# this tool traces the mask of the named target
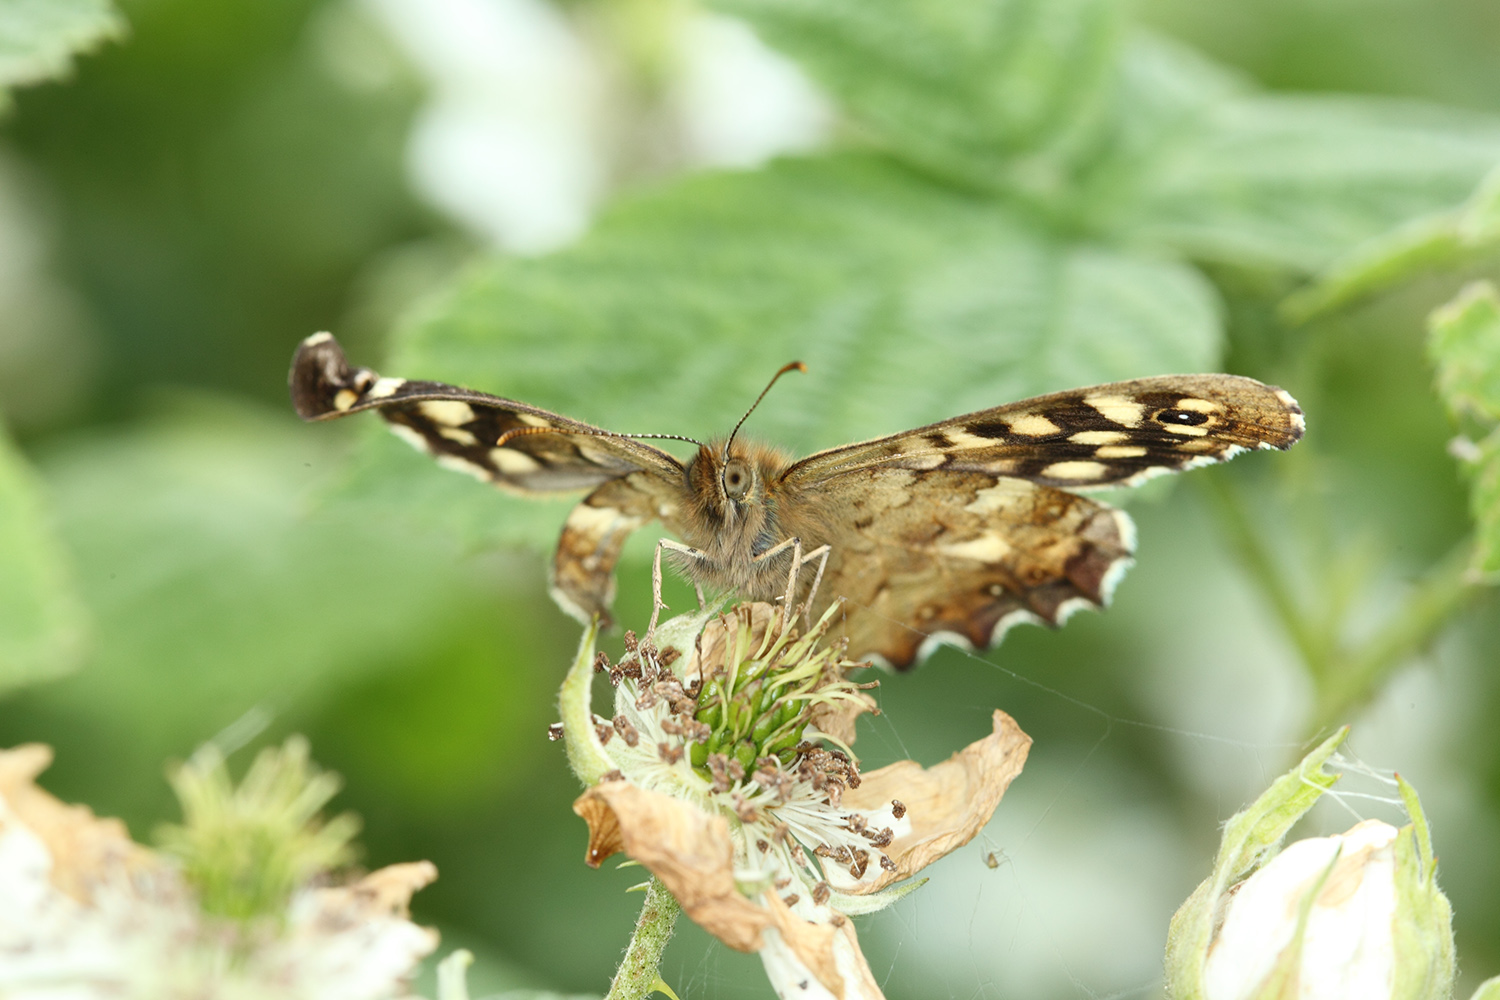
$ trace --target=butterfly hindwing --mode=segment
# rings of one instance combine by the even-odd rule
[[[1059,625],[1078,608],[1103,605],[1131,560],[1135,530],[1126,514],[1091,499],[1013,478],[950,470],[915,471],[875,467],[849,474],[848,483],[826,502],[838,506],[837,515],[819,517],[832,550],[814,614],[836,596],[848,599],[849,615],[844,627],[852,655],[877,655],[900,669],[930,654],[933,637],[951,637],[981,650],[995,644],[1011,625],[1024,621]]]

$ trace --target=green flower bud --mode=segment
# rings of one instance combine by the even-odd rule
[[[1412,824],[1399,829],[1374,819],[1361,822],[1342,835],[1300,840],[1278,851],[1283,835],[1337,778],[1322,767],[1347,734],[1346,728],[1328,740],[1227,825],[1214,872],[1184,904],[1172,921],[1167,954],[1167,993],[1176,1000],[1422,1000],[1450,997],[1455,968],[1450,907],[1435,882],[1435,864],[1426,822],[1414,789],[1397,779]]]

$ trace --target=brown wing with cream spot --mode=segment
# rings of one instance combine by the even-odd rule
[[[289,379],[294,406],[305,420],[325,420],[376,408],[394,431],[444,464],[512,491],[530,495],[595,487],[566,520],[551,570],[552,593],[560,606],[586,624],[597,614],[607,625],[615,589],[614,570],[627,535],[651,519],[662,518],[673,528],[686,486],[684,469],[676,459],[658,449],[525,404],[440,383],[380,377],[367,368],[351,368],[337,342],[327,333],[305,339],[295,357]]]
[[[436,382],[382,378],[368,368],[352,368],[334,337],[322,332],[304,340],[295,355],[289,379],[293,404],[305,420],[332,419],[376,408],[395,432],[445,465],[507,489],[527,493],[547,493],[588,488],[642,470],[679,485],[684,482],[683,467],[674,457],[656,448],[523,403]]]
[[[787,529],[801,537],[828,541],[832,552],[813,614],[819,614],[836,596],[848,599],[844,629],[854,658],[877,656],[902,669],[925,657],[942,638],[956,639],[980,649],[994,645],[1009,626],[1024,620],[1060,625],[1077,608],[1107,604],[1113,586],[1130,562],[1135,533],[1127,514],[1087,498],[1017,479],[950,470],[914,471],[875,467],[847,474],[819,502],[787,505]]]
[[[609,611],[616,593],[614,570],[628,535],[649,521],[660,518],[670,531],[681,536],[683,527],[677,522],[682,498],[664,478],[639,471],[602,484],[575,507],[565,523],[554,558],[550,579],[551,594],[561,608],[586,625],[597,615],[605,628],[613,623]]]
[[[783,477],[790,483],[812,484],[870,467],[927,471],[972,471],[1015,477],[1046,485],[1082,489],[1132,484],[1150,476],[1225,460],[1249,448],[1290,448],[1303,434],[1302,410],[1286,391],[1240,376],[1211,374],[1152,377],[1051,394],[961,416],[897,435],[817,453],[794,464]]]

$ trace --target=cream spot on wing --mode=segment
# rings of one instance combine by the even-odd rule
[[[421,451],[430,453],[431,449],[425,437],[414,429],[404,424],[392,423],[387,425],[394,434]]]
[[[999,562],[1012,551],[1012,547],[997,534],[988,534],[969,541],[939,545],[936,550],[946,556],[975,560],[986,563]]]
[[[974,647],[972,642],[966,637],[950,631],[938,631],[930,635],[919,645],[916,656],[918,662],[926,661],[941,646],[954,646],[967,651],[973,651]],[[840,871],[843,869],[834,869]]]
[[[1014,434],[1036,437],[1058,433],[1062,430],[1058,425],[1043,416],[1035,414],[1025,414],[1008,421],[1009,430]]]
[[[1137,540],[1137,532],[1132,518],[1124,511],[1111,508],[1110,513],[1115,523],[1121,547],[1128,552],[1135,552]]]
[[[349,389],[341,389],[336,394],[334,398],[334,406],[336,410],[343,411],[347,411],[357,402],[359,397],[357,393]]]
[[[1197,398],[1184,398],[1179,400],[1175,408],[1193,412],[1208,413],[1218,412],[1223,409],[1219,404],[1208,400]]]
[[[1001,642],[1007,632],[1017,625],[1024,624],[1043,625],[1042,619],[1032,612],[1024,609],[1019,609],[1001,617],[993,628],[989,641],[989,646],[993,647]]]
[[[312,347],[330,341],[334,339],[332,333],[326,332],[319,332],[309,336],[302,342],[304,347]]]
[[[1097,458],[1104,459],[1132,458],[1145,456],[1148,452],[1147,447],[1128,445],[1106,445],[1098,448],[1095,453]]]
[[[461,428],[444,426],[438,428],[438,432],[444,438],[466,446],[476,445],[478,441],[475,435]]]
[[[1055,622],[1058,626],[1064,625],[1078,611],[1093,607],[1092,602],[1083,597],[1073,597],[1065,600],[1057,606]]]
[[[1069,442],[1084,445],[1115,445],[1129,440],[1130,436],[1124,432],[1105,430],[1091,430],[1074,433],[1068,438]]]
[[[550,422],[544,419],[534,415],[522,412],[516,412],[515,415],[518,420],[527,426],[536,427],[549,427],[553,425]]]
[[[1125,396],[1111,395],[1094,395],[1084,397],[1084,402],[1096,410],[1106,419],[1126,427],[1134,428],[1140,425],[1144,411],[1144,405]]]
[[[1041,470],[1041,475],[1050,478],[1069,480],[1084,480],[1101,478],[1107,472],[1107,467],[1100,462],[1088,461],[1065,461],[1053,463]]]
[[[454,455],[442,453],[435,453],[434,456],[437,463],[441,466],[451,470],[468,474],[482,481],[489,482],[491,475],[490,471],[481,466]]]
[[[367,393],[368,398],[374,399],[391,397],[405,384],[406,380],[392,377],[382,377],[377,380]]]
[[[419,403],[419,411],[428,418],[439,424],[454,426],[474,421],[475,417],[473,410],[468,403],[454,400],[430,400]]]
[[[490,459],[503,475],[521,475],[534,472],[541,468],[540,462],[528,454],[515,449],[502,447],[490,449]]]
[[[1014,480],[1003,480],[994,486],[977,491],[974,500],[965,506],[965,510],[978,514],[987,514],[1012,506],[1018,497],[1031,491],[1032,487],[1023,482]]]
[[[942,466],[947,460],[946,454],[938,452],[913,455],[904,458],[904,462],[908,467],[919,470],[930,470]]]
[[[1119,583],[1134,564],[1133,559],[1126,557],[1118,560],[1110,565],[1106,571],[1100,583],[1101,605],[1106,607],[1110,604],[1113,594]]]
[[[594,506],[589,504],[579,504],[570,513],[565,524],[565,529],[570,532],[578,532],[592,538],[601,537],[613,530],[621,520],[639,520],[632,518],[627,519],[615,508]]]
[[[956,448],[992,448],[1001,442],[993,438],[987,438],[973,434],[960,428],[953,428],[942,431]]]
[[[1172,423],[1162,423],[1162,428],[1171,433],[1183,436],[1192,437],[1201,437],[1208,434],[1208,428],[1204,426],[1181,425]]]

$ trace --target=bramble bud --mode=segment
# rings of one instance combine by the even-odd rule
[[[1420,1000],[1449,997],[1455,972],[1450,905],[1435,883],[1435,864],[1426,822],[1414,789],[1398,777],[1398,785],[1412,823],[1401,829],[1370,819],[1337,836],[1304,839],[1277,851],[1280,839],[1338,777],[1321,769],[1347,731],[1340,731],[1228,824],[1214,871],[1178,912],[1172,921],[1167,958],[1168,993],[1177,1000]]]

